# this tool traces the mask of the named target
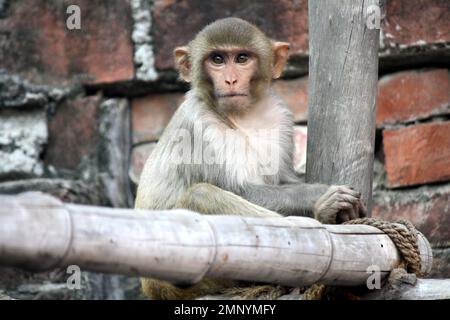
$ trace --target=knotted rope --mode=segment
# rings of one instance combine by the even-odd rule
[[[417,242],[417,236],[418,232],[414,226],[408,221],[404,220],[400,220],[392,222],[371,218],[360,218],[345,222],[344,224],[362,224],[375,227],[387,234],[400,252],[402,259],[400,267],[402,267],[406,270],[419,276],[423,276],[421,269],[421,260],[420,253]],[[320,285],[314,284],[304,292],[304,298],[307,300],[321,300],[326,296],[327,288],[325,285]]]
[[[417,241],[417,236],[418,232],[414,226],[408,221],[404,220],[400,220],[392,222],[371,218],[361,218],[345,222],[344,224],[362,224],[375,227],[388,235],[400,252],[403,259],[405,269],[409,272],[414,273],[418,276],[422,276],[421,267],[421,259]]]

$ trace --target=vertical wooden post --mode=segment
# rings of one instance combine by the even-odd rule
[[[309,106],[306,181],[333,184],[348,184],[361,191],[370,213],[372,186],[374,142],[375,138],[375,122],[378,67],[379,29],[377,8],[378,0],[354,0],[350,1],[334,0],[309,0],[309,48],[310,52],[309,69]]]

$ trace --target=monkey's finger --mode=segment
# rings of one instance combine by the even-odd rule
[[[336,198],[340,201],[344,201],[348,202],[352,204],[355,204],[359,202],[359,199],[349,194],[335,194]]]
[[[340,210],[347,210],[353,207],[351,203],[344,200],[342,200],[336,199],[336,200],[331,202],[331,206],[333,209]]]
[[[350,220],[354,220],[354,219],[358,218],[359,205],[358,203],[354,203],[351,210],[349,210],[349,216]]]
[[[352,190],[349,186],[343,185],[341,186],[335,186],[336,188],[334,193],[343,194],[348,194],[354,197],[359,198],[361,197],[361,192],[354,190]]]
[[[351,187],[344,185],[343,186],[339,186],[338,193],[345,194],[349,194],[357,198],[359,198],[361,197],[361,193],[360,192],[353,189],[351,189]]]
[[[336,210],[348,209],[352,209],[354,204],[359,202],[357,201],[360,201],[356,198],[352,197],[348,195],[336,194],[333,195],[333,196],[326,200],[325,204],[324,202],[325,206],[330,207]]]
[[[335,187],[330,187],[328,192],[321,197],[318,201],[319,202],[325,207],[334,207],[332,208],[340,209],[339,204],[337,207],[333,206],[337,203],[342,202],[347,202],[351,204],[357,203],[359,200],[359,198],[354,196],[351,193],[347,192],[351,190],[347,189],[346,189],[341,186],[333,186]]]
[[[351,210],[353,206],[352,205],[351,203],[344,201],[337,201],[339,202],[335,202],[332,206],[333,209],[338,212],[338,211]]]
[[[362,200],[361,202],[360,200],[359,205],[359,216],[362,218],[367,217],[368,214],[367,209],[367,208]]]

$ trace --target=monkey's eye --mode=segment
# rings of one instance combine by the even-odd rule
[[[237,56],[236,61],[238,63],[243,63],[247,62],[249,58],[248,54],[244,53],[241,53]]]
[[[216,53],[211,55],[211,59],[214,64],[222,64],[224,63],[224,59],[222,55]]]

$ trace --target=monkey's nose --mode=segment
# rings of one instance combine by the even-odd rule
[[[233,79],[235,80],[225,80],[226,84],[231,85],[235,85],[237,83],[237,79]]]

